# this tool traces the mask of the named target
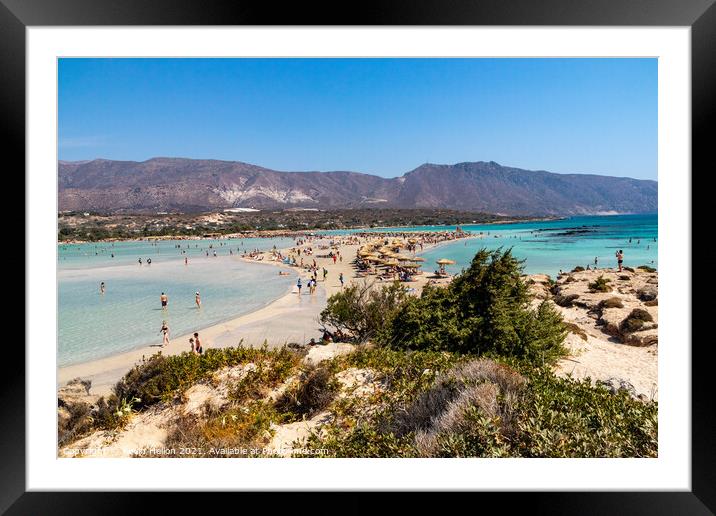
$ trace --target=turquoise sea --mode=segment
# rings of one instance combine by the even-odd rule
[[[465,231],[483,238],[456,241],[447,243],[419,254],[427,259],[423,270],[429,271],[437,259],[446,258],[456,261],[455,265],[445,267],[448,272],[457,273],[466,267],[479,249],[511,248],[516,257],[525,260],[524,269],[527,274],[544,273],[555,277],[561,269],[567,271],[577,266],[594,266],[594,258],[598,258],[598,267],[616,267],[616,250],[624,250],[624,266],[650,265],[656,268],[658,264],[658,214],[641,214],[639,215],[591,216],[573,217],[557,220],[512,223],[506,224],[470,224],[459,226]],[[325,234],[334,234],[387,231],[394,232],[437,231],[455,231],[456,226],[412,226],[406,227],[324,231]]]
[[[60,366],[87,361],[161,342],[159,330],[163,320],[167,321],[174,336],[201,329],[255,310],[282,296],[295,282],[296,276],[279,276],[276,269],[268,265],[246,263],[237,258],[242,250],[281,248],[291,247],[295,241],[290,238],[260,238],[262,239],[147,241],[106,243],[64,244],[58,246],[58,362]],[[658,267],[658,219],[655,215],[638,215],[577,217],[553,221],[461,226],[465,231],[484,236],[480,239],[458,240],[424,252],[426,272],[434,269],[437,258],[450,258],[457,263],[446,268],[454,274],[466,267],[479,248],[511,248],[517,257],[525,260],[525,272],[555,275],[561,270],[570,270],[577,265],[593,265],[596,256],[600,267],[616,266],[615,252],[622,248],[627,266],[650,265]],[[423,226],[390,229],[385,231],[439,231],[454,230],[456,226]],[[169,310],[161,311],[159,297],[162,291],[169,295]],[[194,292],[201,292],[202,310],[194,306]],[[321,231],[326,235],[376,230]],[[105,294],[99,294],[99,285],[103,280],[106,285]]]
[[[281,248],[293,245],[293,238],[266,239],[139,242],[92,243],[58,245],[58,365],[62,366],[91,360],[127,351],[151,344],[161,344],[162,339],[159,330],[166,319],[172,336],[182,335],[257,310],[285,294],[296,280],[295,274],[281,277],[272,265],[245,263],[238,258],[241,250]],[[161,310],[159,297],[163,291],[169,296],[168,311]],[[202,309],[197,309],[194,300],[196,290],[202,295]],[[105,282],[105,294],[100,293],[100,282]],[[137,262],[141,256],[143,264]]]

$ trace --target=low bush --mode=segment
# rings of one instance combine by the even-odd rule
[[[554,296],[553,300],[556,305],[564,307],[569,307],[573,306],[573,302],[580,297],[578,294],[562,295],[559,294]]]
[[[66,413],[64,417],[58,418],[58,444],[61,446],[79,438],[93,430],[94,419],[91,414],[91,407],[87,403],[81,402],[65,406]]]
[[[405,290],[399,282],[394,282],[390,285],[375,289],[374,284],[366,283],[354,284],[333,295],[328,299],[327,306],[320,314],[320,320],[322,324],[331,326],[336,329],[349,334],[358,342],[364,342],[377,337],[385,328],[389,321],[407,297]]]
[[[649,300],[644,302],[644,305],[647,306],[658,306],[658,299],[652,299],[654,300]]]
[[[522,262],[513,257],[510,251],[489,251],[482,249],[475,255],[469,268],[445,287],[425,287],[421,297],[408,297],[390,320],[382,343],[396,349],[426,349],[452,351],[479,355],[512,356],[547,362],[554,361],[564,353],[562,345],[566,332],[559,314],[551,303],[543,301],[535,311],[530,309],[528,288],[521,278]]]
[[[323,436],[313,435],[308,446],[326,448],[333,457],[657,457],[657,402],[644,402],[630,397],[626,391],[610,392],[605,388],[592,385],[589,379],[579,380],[557,377],[547,369],[538,369],[524,362],[515,362],[509,367],[486,360],[462,361],[438,374],[407,398],[392,383],[382,400],[385,409],[347,430],[339,425],[328,426]],[[363,361],[377,361],[365,355]]]
[[[636,268],[646,272],[653,273],[657,271],[657,269],[652,267],[648,265],[641,265]]]
[[[571,272],[575,273],[576,272],[580,272],[585,271],[585,268],[581,266],[575,266],[577,267],[573,268]]]
[[[600,309],[619,308],[623,308],[623,303],[621,299],[617,297],[613,297],[606,299],[599,302],[598,306]]]
[[[613,289],[609,284],[611,280],[600,275],[595,281],[588,283],[588,287],[591,292],[609,292]]]
[[[240,346],[233,348],[221,348],[209,349],[202,355],[186,352],[178,355],[164,356],[157,353],[136,366],[115,385],[114,392],[116,400],[138,398],[137,408],[142,408],[161,401],[167,401],[179,394],[201,380],[209,377],[216,371],[224,367],[230,367],[243,364],[254,363],[262,367],[262,371],[277,377],[284,375],[300,361],[300,356],[285,347],[269,350],[266,346],[257,349]]]
[[[653,318],[648,311],[640,308],[636,308],[620,323],[619,330],[623,333],[629,333],[637,331],[643,327],[645,322],[652,322]]]
[[[297,418],[311,417],[325,408],[332,402],[339,390],[339,385],[330,368],[325,365],[310,366],[295,389],[290,389],[283,393],[276,402],[276,407],[278,411],[292,414]]]
[[[182,454],[169,455],[165,457],[176,458],[201,457],[209,458],[214,457],[243,458],[265,456],[264,449],[271,439],[271,423],[280,422],[281,418],[270,403],[254,402],[244,406],[234,406],[224,409],[211,409],[205,419],[198,419],[191,416],[183,416],[172,426],[172,430],[165,441],[164,449],[182,450]],[[140,452],[139,456],[152,456],[149,454]]]

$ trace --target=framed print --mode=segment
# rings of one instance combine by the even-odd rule
[[[2,2],[2,97],[7,146],[26,176],[27,297],[25,354],[9,345],[13,365],[3,377],[2,510],[10,514],[106,512],[108,491],[113,510],[124,512],[145,503],[136,491],[467,491],[501,499],[516,492],[535,508],[553,511],[710,514],[716,505],[713,476],[714,446],[707,346],[693,346],[692,319],[704,319],[703,306],[692,301],[692,237],[702,256],[708,239],[692,231],[692,171],[705,167],[715,81],[716,9],[711,2],[657,3],[517,2],[370,4],[349,19],[317,6],[275,12],[250,4],[113,5],[109,2]]]

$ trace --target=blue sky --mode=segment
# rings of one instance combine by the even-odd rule
[[[648,179],[657,179],[657,59],[60,59],[58,67],[59,101],[59,160],[81,160],[99,158],[140,161],[159,156],[243,161],[282,171],[349,170],[396,177],[426,162],[448,164],[469,161],[495,161],[503,165],[562,173],[592,173]]]

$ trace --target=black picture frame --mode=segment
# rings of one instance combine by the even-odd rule
[[[716,126],[713,106],[716,99],[716,7],[713,0],[399,0],[365,0],[357,4],[317,1],[280,4],[240,1],[235,2],[171,0],[0,0],[0,128],[6,147],[5,158],[25,169],[25,29],[29,26],[146,25],[436,25],[691,26],[692,60],[692,170],[704,175],[712,168],[710,128]],[[716,510],[716,425],[711,382],[710,339],[691,347],[691,321],[684,321],[684,349],[692,348],[692,491],[684,492],[483,493],[480,497],[511,507],[518,503],[527,503],[530,511],[554,514],[713,514]],[[0,511],[8,515],[145,513],[149,507],[147,496],[157,497],[163,513],[186,506],[188,493],[93,493],[25,492],[25,356],[20,345],[5,350],[5,367],[0,379],[0,406],[3,414],[0,429]],[[353,493],[341,502],[341,512],[375,510],[374,494]],[[270,512],[312,506],[312,494],[294,493],[287,501],[272,499]],[[423,494],[414,493],[403,499],[405,513],[411,505],[428,508]],[[265,503],[265,495],[242,493],[243,508],[253,501]],[[212,506],[219,508],[228,494],[212,494]],[[695,320],[704,319],[706,310],[692,303]],[[313,507],[312,513],[328,512],[330,503],[323,509]],[[713,262],[713,253],[706,252],[708,262]]]

